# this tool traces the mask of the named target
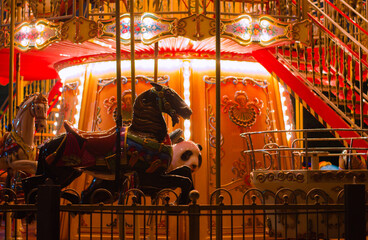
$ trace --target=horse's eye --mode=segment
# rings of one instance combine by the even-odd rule
[[[181,159],[184,161],[190,160],[189,159],[193,154],[193,152],[189,150],[185,151],[181,156]]]

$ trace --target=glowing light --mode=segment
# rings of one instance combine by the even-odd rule
[[[58,118],[59,117],[59,113],[55,113],[55,117]]]
[[[286,99],[287,93],[284,88],[279,82],[279,87],[281,106],[282,106],[284,125],[284,129],[288,131],[293,129],[292,123],[291,125],[290,123],[290,118],[291,120],[290,112],[287,105],[287,97]],[[292,133],[288,132],[286,134],[287,141],[290,141],[292,137]]]
[[[42,45],[44,43],[44,39],[42,38],[37,38],[36,41],[37,46],[38,45]]]
[[[23,46],[27,46],[29,44],[29,40],[25,39],[24,38],[21,42],[22,47]]]
[[[84,65],[77,65],[70,67],[69,67],[62,69],[58,72],[61,79],[61,81],[63,84],[64,85],[66,80],[68,79],[68,80],[73,78],[77,78],[82,74],[84,73],[85,69],[87,64],[82,64]]]
[[[34,27],[36,27],[37,31],[41,33],[43,30],[44,32],[45,26],[42,24],[38,24]]]
[[[151,18],[146,16],[142,19],[144,20],[142,21],[144,25],[152,25],[153,22],[154,24],[154,20]]]
[[[266,20],[262,20],[260,23],[260,24],[262,27],[266,27],[270,25],[270,22]]]
[[[183,96],[184,94],[184,100],[189,107],[191,105],[190,98],[190,78],[191,72],[190,65],[190,61],[186,60],[184,61],[183,62],[183,76],[184,80],[183,83],[184,91]],[[185,140],[189,140],[191,136],[191,133],[190,128],[191,124],[190,120],[185,120],[184,123],[184,134]]]
[[[59,109],[62,107],[59,105],[56,106],[58,110]]]
[[[95,39],[90,39],[92,40],[88,40],[93,43],[94,43],[103,47],[112,48],[112,45],[104,43],[104,42],[99,41]]]
[[[30,31],[30,27],[28,26],[23,26],[20,31],[26,34],[28,34]]]
[[[56,135],[57,133],[57,131],[55,130],[53,130],[53,134]]]
[[[58,126],[58,122],[56,120],[54,123],[54,126]]]
[[[244,73],[248,75],[250,74],[263,75],[270,75],[268,71],[260,64],[257,62],[234,61],[230,60],[221,60],[220,65],[221,63],[221,72],[231,72],[235,71],[239,73],[240,74]],[[192,68],[196,71],[207,71],[213,69],[215,69],[216,65],[216,61],[214,60],[202,59],[193,59],[192,61],[191,59],[191,64]]]
[[[80,82],[77,89],[77,98],[76,107],[75,105],[76,112],[74,116],[74,119],[75,121],[73,125],[74,127],[78,128],[79,126],[80,115],[81,111],[82,99],[84,87],[85,75],[86,68],[88,69],[88,64],[86,67],[82,73],[79,78]]]

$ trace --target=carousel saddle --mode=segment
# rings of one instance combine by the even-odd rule
[[[87,151],[96,156],[105,156],[107,153],[112,151],[115,146],[116,142],[116,134],[115,127],[105,131],[93,132],[84,131],[74,128],[68,121],[64,121],[64,127],[67,133],[73,134],[77,139],[79,143],[82,143]]]

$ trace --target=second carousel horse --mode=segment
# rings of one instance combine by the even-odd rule
[[[47,98],[41,93],[36,93],[26,97],[24,101],[20,105],[15,118],[14,117],[12,128],[10,132],[6,132],[0,140],[0,169],[4,170],[11,169],[17,171],[22,171],[30,174],[34,174],[37,168],[36,155],[34,145],[34,138],[35,130],[38,132],[46,128],[47,122],[46,123],[48,103]]]

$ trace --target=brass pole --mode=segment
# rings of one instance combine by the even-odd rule
[[[9,95],[8,100],[9,108],[8,121],[9,119],[8,126],[10,127],[12,123],[13,115],[13,91],[14,71],[14,39],[15,19],[15,0],[11,0],[11,7],[10,32],[10,50],[9,69]]]
[[[120,33],[120,0],[117,0],[115,5],[116,9],[115,8],[116,14],[116,23],[115,21],[116,29],[116,73],[117,95],[117,107],[116,130],[116,149],[115,170],[115,183],[118,190],[121,185],[120,163],[121,157],[120,131],[122,127],[122,123],[121,102],[121,56]]]
[[[79,17],[83,17],[84,13],[84,11],[83,6],[84,8],[83,4],[84,6],[83,0],[79,0],[79,4],[78,2],[79,6],[79,15],[78,13]]]
[[[154,82],[157,83],[158,79],[158,43],[157,41],[154,45]]]
[[[158,79],[157,80],[158,76],[158,49],[159,45],[158,47],[158,42],[155,42],[154,47],[154,82],[157,83]],[[156,1],[155,11],[158,12],[159,10],[159,1]]]
[[[130,29],[131,37],[130,41],[131,59],[131,80],[132,98],[132,103],[134,103],[135,99],[135,47],[134,22],[134,0],[130,0]]]
[[[16,62],[16,99],[15,103],[18,107],[21,101],[21,92],[20,94],[22,83],[21,84],[20,67],[20,53],[17,53]]]
[[[216,26],[216,189],[221,189],[221,123],[220,119],[221,115],[221,107],[220,103],[221,95],[221,63],[220,65],[221,57],[221,31],[220,26],[221,28],[220,11],[220,0],[215,0],[215,12],[216,18],[215,22]],[[216,239],[222,239],[222,223],[221,210],[218,209],[216,219]],[[220,204],[219,199],[219,195],[217,195],[217,203]]]
[[[215,0],[216,6],[216,60],[216,188],[220,188],[221,186],[220,163],[220,159],[221,137],[221,126],[220,122],[221,108],[220,102],[221,96],[221,88],[220,90],[221,84],[221,67],[220,63],[221,57],[221,38],[220,33],[221,35],[220,26],[220,0]]]

